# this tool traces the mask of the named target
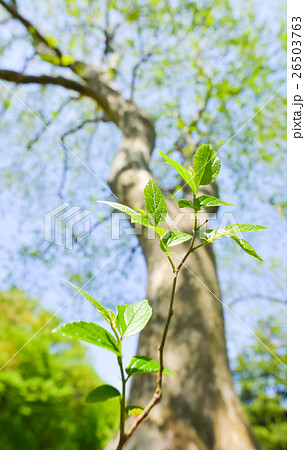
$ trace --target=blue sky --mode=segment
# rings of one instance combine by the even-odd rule
[[[26,152],[27,144],[41,128],[35,117],[28,112],[16,98],[10,96],[5,87],[0,86],[0,99],[12,101],[10,107],[1,114],[2,126],[0,167],[3,173],[1,191],[1,234],[0,255],[2,262],[0,273],[2,290],[15,286],[26,291],[29,296],[39,298],[44,306],[55,312],[74,294],[73,289],[65,284],[61,279],[73,279],[81,286],[116,252],[120,252],[90,283],[86,290],[108,307],[113,307],[118,303],[139,301],[145,297],[147,275],[143,256],[135,238],[123,235],[121,242],[111,240],[111,229],[106,222],[97,228],[92,235],[71,250],[50,245],[44,239],[44,215],[62,202],[58,195],[62,172],[63,147],[48,131],[44,132],[38,143]],[[222,242],[215,246],[218,271],[224,303],[228,305],[238,298],[245,298],[233,307],[233,311],[252,330],[258,319],[269,314],[283,315],[282,306],[269,300],[270,296],[285,300],[286,296],[285,268],[286,262],[286,219],[268,200],[272,195],[285,202],[286,192],[285,157],[274,158],[274,166],[261,161],[258,153],[254,163],[247,173],[247,179],[237,185],[236,181],[248,163],[241,158],[236,169],[229,163],[228,154],[242,148],[244,133],[252,127],[251,122],[239,136],[221,151],[222,168],[219,178],[220,198],[241,207],[231,210],[220,208],[218,218],[230,211],[238,222],[259,224],[269,227],[268,231],[248,238],[264,261],[262,265],[244,253],[232,242]],[[112,125],[100,124],[95,134],[89,127],[64,142],[102,180],[106,182],[114,155],[122,135]],[[69,168],[64,191],[64,201],[92,211],[90,218],[93,224],[107,213],[106,209],[95,203],[95,199],[112,199],[107,189],[69,154],[68,161]],[[42,93],[37,86],[15,87],[14,94],[45,122],[67,96],[63,90],[48,87]],[[252,336],[230,313],[225,312],[229,353],[231,357],[251,342]],[[97,370],[105,380],[120,385],[115,356],[103,350],[90,348],[89,354]],[[88,114],[95,109],[91,102],[85,99],[78,103],[80,109],[69,106],[50,128],[59,137],[72,124],[77,124],[84,111]],[[63,320],[100,320],[100,316],[79,295],[59,312]],[[166,188],[175,186],[175,176],[169,168],[163,169],[155,149],[151,164],[152,172],[162,180],[162,185]],[[167,122],[164,118],[157,122],[158,139],[156,147],[169,151],[175,138],[173,129],[170,135],[164,131]],[[9,60],[3,56],[0,66],[20,69],[22,56],[28,52],[28,44],[22,43],[11,54],[15,56]],[[241,113],[237,105],[231,104],[236,110],[235,131],[251,117],[251,102]],[[146,105],[161,108],[157,100],[167,92],[163,90],[144,98],[142,93],[138,99]],[[128,359],[135,353],[137,338],[127,338],[125,346]],[[34,60],[30,66],[31,71],[46,69],[46,64]],[[9,29],[3,26],[1,38],[7,39]],[[271,104],[276,108],[281,97],[275,97]],[[189,91],[185,90],[184,106],[188,101]],[[260,8],[263,2],[256,2],[256,8],[264,14]],[[279,88],[278,81],[274,80],[274,87]],[[191,111],[185,106],[186,115]],[[37,257],[37,250],[44,254]],[[281,124],[285,128],[285,116]]]

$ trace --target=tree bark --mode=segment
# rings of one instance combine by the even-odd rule
[[[259,448],[253,436],[247,419],[240,402],[234,391],[229,369],[225,337],[222,304],[211,293],[220,299],[220,292],[212,247],[205,247],[200,249],[189,258],[178,279],[174,312],[165,348],[165,366],[176,372],[177,376],[165,375],[163,379],[163,399],[151,412],[148,420],[141,425],[126,445],[126,450],[251,450]],[[157,239],[147,239],[147,231],[143,229],[143,233],[138,236],[147,264],[148,274],[147,296],[154,312],[151,320],[140,336],[137,354],[158,360],[158,348],[167,315],[173,274],[170,265],[159,247]],[[144,208],[143,189],[151,175],[148,170],[149,157],[154,145],[154,135],[152,124],[149,133],[146,128],[149,122],[145,116],[142,127],[134,125],[134,129],[146,129],[143,139],[139,133],[124,138],[114,161],[109,183],[121,203]],[[154,393],[156,378],[152,375],[133,376],[130,394],[129,403],[144,407]],[[192,228],[192,222],[187,213],[179,225],[181,230],[190,233]],[[178,207],[167,198],[169,214],[173,219],[178,212]],[[176,247],[178,260],[173,257],[176,264],[180,261],[187,250],[187,246]],[[207,287],[203,286],[191,272],[195,274]],[[106,449],[115,448],[115,440]]]
[[[225,338],[222,305],[208,290],[220,298],[220,293],[212,248],[205,247],[190,257],[186,265],[206,285],[207,289],[184,267],[179,276],[173,316],[165,348],[165,365],[177,372],[177,377],[164,375],[163,401],[153,409],[148,420],[142,424],[127,444],[125,449],[142,450],[252,450],[258,448],[240,403],[234,392],[229,370]],[[114,160],[109,184],[121,203],[133,206],[143,207],[143,189],[151,175],[148,167],[155,140],[154,124],[137,106],[123,97],[99,69],[78,61],[68,67],[74,72],[74,79],[51,75],[28,75],[9,70],[0,70],[0,79],[18,83],[55,84],[78,92],[93,99],[104,111],[109,119],[122,131],[123,137],[119,150]],[[146,329],[141,334],[137,354],[157,358],[157,350],[166,318],[171,287],[172,271],[156,240],[147,238],[147,229],[138,238],[147,263],[148,277],[147,297],[152,305],[154,314]],[[130,402],[142,406],[150,399],[155,387],[155,377],[151,375],[134,376],[130,394]],[[34,35],[43,48],[49,45],[47,40],[26,20],[2,0],[1,4]],[[191,221],[185,217],[181,223],[181,231],[191,232]],[[175,217],[179,208],[168,199],[169,216]],[[181,260],[186,247],[181,245],[176,255]],[[50,48],[60,58],[62,53],[57,49]],[[112,442],[109,449],[116,445]]]

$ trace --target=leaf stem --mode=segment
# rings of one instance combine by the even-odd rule
[[[170,263],[174,273],[173,277],[169,307],[167,317],[162,336],[158,349],[159,355],[159,371],[157,375],[157,379],[156,388],[150,402],[146,406],[143,411],[136,419],[129,429],[125,434],[125,439],[122,446],[117,448],[117,450],[121,449],[130,438],[140,424],[149,414],[152,408],[158,403],[159,403],[162,397],[162,378],[164,366],[163,367],[164,349],[169,328],[170,322],[174,312],[174,304],[177,281],[180,270],[188,257],[194,251],[194,244],[198,227],[198,221],[197,212],[195,209],[194,214],[194,224],[192,238],[190,245],[184,257],[176,268],[172,260],[168,254],[167,257]],[[193,198],[193,202],[195,203],[196,196],[194,193]]]
[[[167,257],[170,263],[173,270],[173,274],[174,273],[176,272],[176,268],[173,262],[171,257],[169,257],[171,256],[167,254]]]
[[[122,395],[120,401],[121,406],[120,411],[120,434],[119,443],[117,449],[118,450],[122,449],[126,441],[125,430],[125,414],[126,392],[126,381],[124,373],[123,363],[122,360],[122,356],[118,356],[118,363],[120,368],[122,383]],[[121,343],[121,339],[119,343],[120,347],[120,351],[122,346]]]

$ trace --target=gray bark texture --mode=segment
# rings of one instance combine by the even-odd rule
[[[258,448],[239,400],[234,391],[229,369],[225,338],[223,313],[220,293],[213,251],[211,247],[205,247],[190,256],[179,276],[173,317],[165,349],[165,366],[176,372],[177,376],[164,375],[162,400],[151,412],[148,420],[142,423],[125,447],[129,450],[171,450],[249,450]],[[154,146],[154,137],[153,126],[144,115],[142,124],[135,124],[143,119],[140,113],[130,119],[130,129],[134,134],[123,138],[120,148],[114,162],[109,182],[112,189],[122,203],[132,206],[143,207],[143,188],[151,175],[148,169],[150,154]],[[147,239],[145,232],[138,237],[147,263],[148,275],[147,297],[154,311],[152,319],[140,336],[137,354],[157,359],[157,352],[167,315],[173,274],[170,265],[159,247],[157,240]],[[129,403],[144,406],[150,399],[155,388],[155,375],[143,375],[133,377]],[[191,233],[192,223],[187,214],[179,224],[181,231]],[[169,215],[174,219],[179,209],[174,202],[167,198]],[[181,260],[187,249],[187,244],[176,251],[177,259],[173,258],[175,265]],[[109,445],[109,450],[115,447],[115,441]]]

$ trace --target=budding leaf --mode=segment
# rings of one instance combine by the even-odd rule
[[[79,287],[68,281],[65,281],[68,283],[82,293],[82,294],[90,303],[96,307],[100,314],[104,317],[107,322],[111,324],[115,318],[114,312],[105,308],[97,301],[91,296]]]
[[[159,363],[147,357],[141,356],[134,356],[136,357],[132,357],[128,365],[125,370],[126,370],[127,375],[130,376],[138,374],[153,373],[158,373],[159,371]],[[164,374],[169,374],[176,375],[176,374],[168,369],[164,368],[163,371]]]
[[[196,200],[195,205],[200,208],[207,207],[214,207],[223,205],[230,206],[235,206],[235,205],[227,203],[223,201],[216,197],[209,195],[203,195],[196,198]]]
[[[152,179],[150,179],[144,189],[144,195],[146,207],[149,217],[153,224],[157,225],[165,222],[167,212],[167,208],[165,200],[163,195],[161,191],[156,184]]]
[[[240,238],[236,235],[232,234],[232,235],[227,236],[231,238],[247,253],[260,261],[263,261],[261,257],[257,254],[253,247],[246,241]]]
[[[152,314],[152,309],[149,304],[147,300],[144,300],[139,302],[132,305],[118,305],[117,308],[116,325],[122,337],[131,336],[141,331],[146,325],[150,318]]]
[[[108,331],[96,324],[91,322],[85,322],[81,321],[79,322],[75,322],[69,323],[59,327],[55,330],[66,336],[79,339],[86,342],[99,346],[109,350],[120,356],[121,354],[120,350],[116,341],[112,335]]]
[[[193,168],[195,175],[194,175],[197,185],[208,185],[215,181],[218,176],[220,170],[221,164],[216,152],[210,144],[205,144],[197,149],[194,157]]]
[[[178,231],[169,231],[161,238],[164,245],[168,247],[178,245],[191,239],[192,237],[191,235]]]
[[[129,405],[125,407],[125,410],[127,417],[135,415],[138,415],[142,413],[143,412],[143,408],[139,406],[133,405]]]
[[[114,387],[110,385],[104,384],[94,389],[88,394],[86,398],[86,402],[90,403],[103,402],[116,397],[120,397],[121,393]]]
[[[173,167],[186,182],[190,187],[194,193],[195,194],[197,193],[198,189],[195,182],[192,174],[184,167],[176,161],[171,158],[162,152],[162,151],[158,150],[160,155]]]

